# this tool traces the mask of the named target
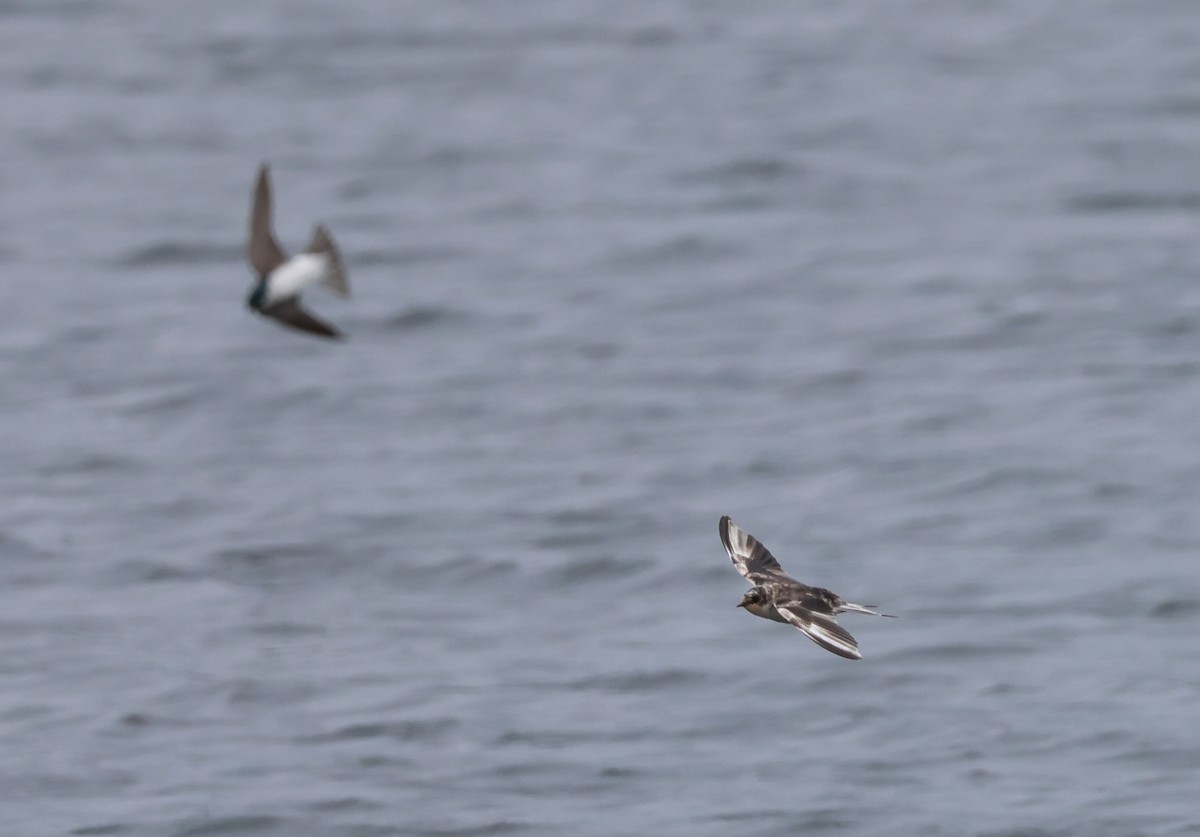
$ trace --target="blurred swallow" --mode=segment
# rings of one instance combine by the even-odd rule
[[[287,326],[325,337],[338,338],[342,336],[339,331],[314,316],[300,305],[300,293],[305,287],[320,283],[341,297],[349,296],[349,289],[339,251],[325,226],[318,223],[306,251],[289,258],[278,245],[272,230],[272,199],[268,164],[263,163],[259,169],[253,197],[248,248],[248,258],[259,280],[246,301],[250,308]]]
[[[836,614],[843,612],[856,612],[895,618],[864,606],[848,602],[828,589],[809,586],[799,582],[784,572],[780,564],[758,540],[741,529],[726,515],[719,520],[719,535],[736,569],[754,585],[744,596],[739,606],[759,617],[792,624],[817,644],[835,654],[853,660],[861,660],[857,640],[836,622]]]

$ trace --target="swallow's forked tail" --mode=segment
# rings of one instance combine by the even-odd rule
[[[327,267],[319,281],[333,292],[342,297],[349,297],[349,288],[339,251],[326,227],[322,224],[318,224],[314,231],[313,236],[306,250],[307,253],[325,255],[327,260]]]
[[[899,618],[894,615],[879,612],[870,608],[876,606],[866,606],[848,602],[842,602],[840,606],[837,608],[838,612],[854,612],[861,613],[889,618]]]

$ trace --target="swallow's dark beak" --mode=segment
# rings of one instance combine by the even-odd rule
[[[745,602],[740,602],[736,607],[740,608],[745,607]]]

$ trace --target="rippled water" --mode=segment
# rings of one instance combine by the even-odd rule
[[[740,834],[1111,835],[1199,833],[1200,519],[1200,20],[1190,2],[765,3],[584,2],[101,3],[0,1],[0,195],[0,809],[7,834],[220,835]],[[273,162],[280,239],[295,249],[323,219],[342,245],[355,295],[348,303],[314,291],[311,307],[351,336],[335,345],[281,330],[248,314],[243,244],[252,176],[261,159]],[[900,615],[898,621],[845,616],[866,657],[854,664],[823,652],[794,631],[735,610],[744,588],[716,538],[721,513],[758,535],[796,576]]]

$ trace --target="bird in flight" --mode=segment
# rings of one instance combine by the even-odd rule
[[[808,586],[789,576],[774,557],[758,540],[741,529],[726,515],[719,520],[719,535],[736,569],[754,585],[744,596],[739,606],[759,617],[792,624],[818,645],[835,654],[853,660],[861,660],[857,640],[836,621],[836,614],[843,612],[856,612],[895,618],[861,605],[848,602],[828,589]]]
[[[259,280],[246,301],[250,308],[287,326],[324,337],[337,338],[342,336],[338,330],[309,313],[300,303],[301,290],[318,282],[343,298],[349,296],[349,288],[339,252],[326,227],[318,223],[306,251],[289,258],[278,245],[272,230],[272,203],[269,167],[264,162],[259,169],[253,197],[248,248],[248,258]]]

